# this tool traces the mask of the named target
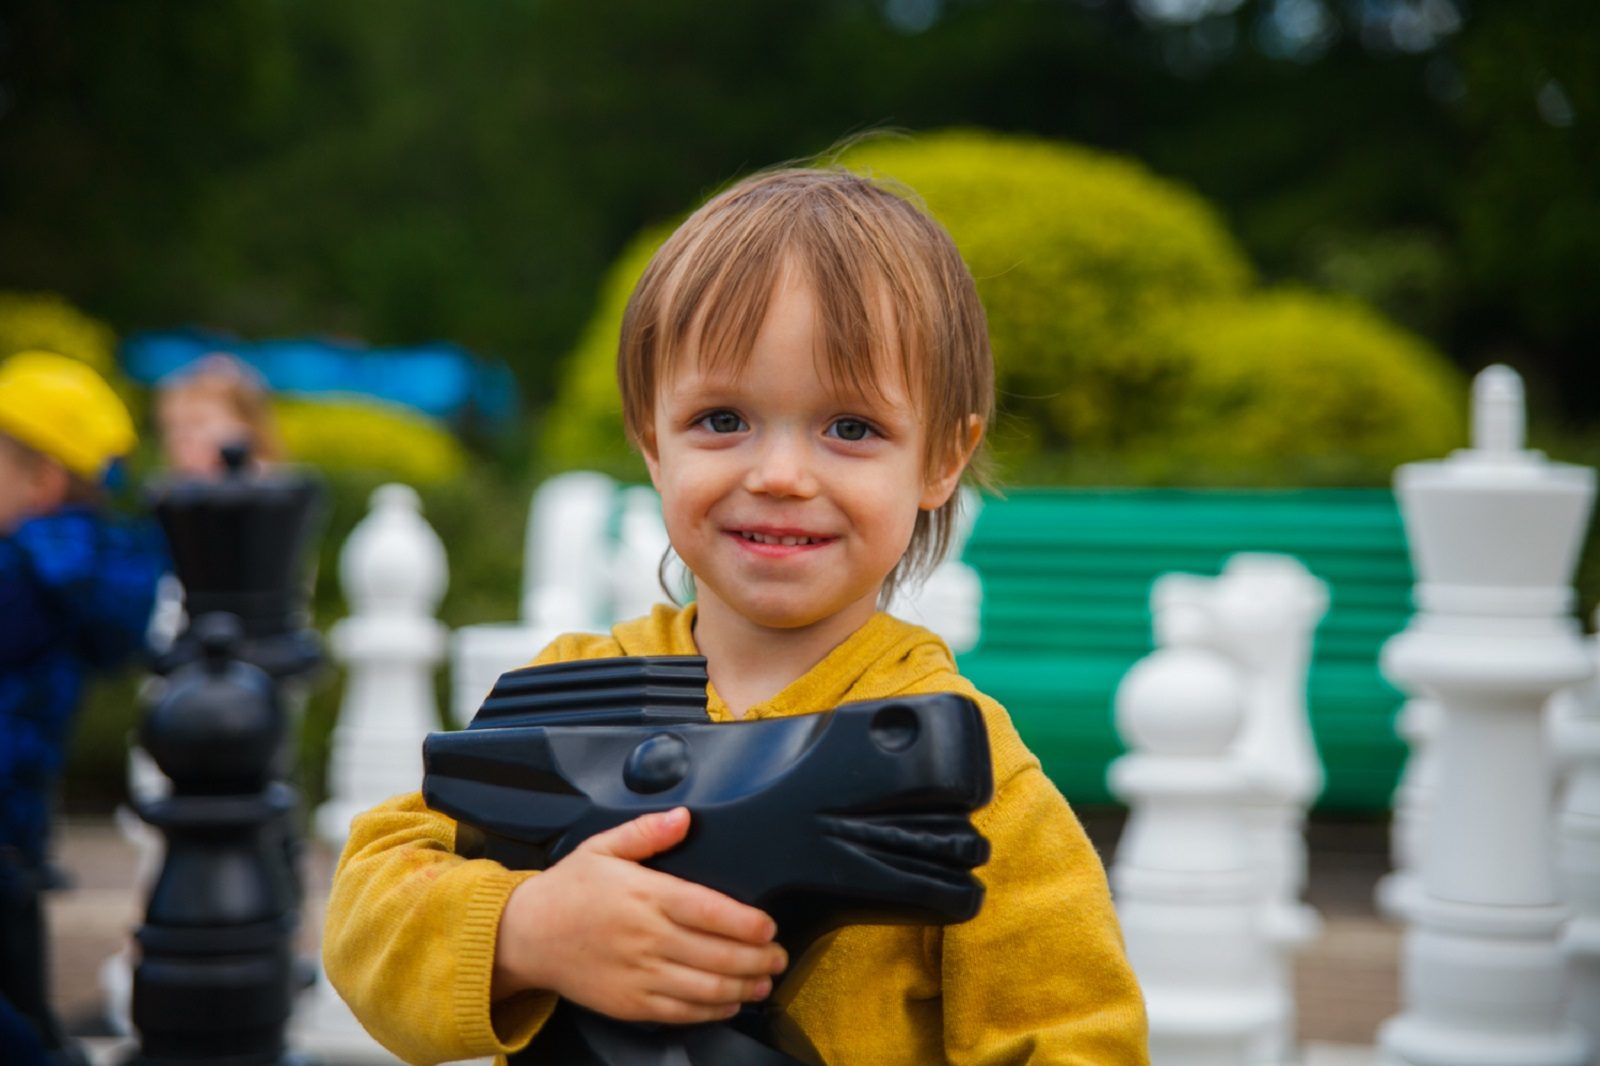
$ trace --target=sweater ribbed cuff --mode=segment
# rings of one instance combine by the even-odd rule
[[[459,1036],[474,1056],[505,1055],[522,1049],[543,1026],[558,1000],[554,993],[522,995],[507,1001],[501,1010],[492,1010],[491,997],[494,961],[500,920],[511,892],[522,882],[537,874],[533,871],[513,871],[485,862],[491,869],[480,878],[469,899],[458,938],[458,976],[455,984],[453,1009]]]

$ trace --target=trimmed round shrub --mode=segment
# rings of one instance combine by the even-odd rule
[[[466,452],[453,435],[438,422],[410,408],[352,396],[340,396],[336,399],[274,398],[274,411],[289,459],[334,471],[371,474],[416,485],[430,485],[458,477],[467,466]]]
[[[1465,442],[1465,388],[1457,371],[1425,343],[1354,300],[1287,288],[1237,300],[1199,305],[1158,319],[1144,334],[1154,359],[1177,369],[1164,386],[1147,395],[1152,425],[1122,455],[1130,481],[1173,483],[1385,483],[1398,463],[1441,456]]]
[[[1252,267],[1215,210],[1191,190],[1154,175],[1133,160],[1074,145],[977,131],[953,131],[908,139],[866,141],[840,158],[849,168],[910,187],[949,230],[972,271],[989,319],[1001,413],[992,438],[1002,457],[1081,447],[1108,449],[1139,438],[1146,429],[1143,392],[1168,371],[1139,340],[1145,322],[1179,305],[1241,294],[1252,281]]]
[[[52,293],[0,292],[0,359],[28,349],[41,349],[78,359],[108,378],[115,375],[115,333],[106,324],[81,311],[59,295]]]

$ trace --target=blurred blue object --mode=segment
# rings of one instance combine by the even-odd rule
[[[282,339],[248,342],[226,334],[191,328],[133,334],[121,346],[121,361],[128,376],[150,386],[211,352],[226,351],[257,369],[274,391],[303,394],[336,393],[362,394],[409,407],[462,428],[471,425],[495,434],[512,429],[518,414],[517,384],[510,368],[501,361],[478,356],[454,344],[442,342],[407,348],[367,348],[356,344],[310,338]]]

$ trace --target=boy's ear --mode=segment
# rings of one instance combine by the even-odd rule
[[[653,426],[646,428],[637,441],[637,445],[646,466],[653,485],[659,494],[660,490],[659,467],[659,460]]]
[[[957,438],[952,448],[935,461],[939,464],[930,471],[923,495],[919,503],[919,509],[926,511],[935,510],[949,500],[959,484],[961,476],[976,450],[984,433],[984,419],[973,413],[956,432]]]

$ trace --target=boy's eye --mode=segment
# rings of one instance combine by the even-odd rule
[[[737,432],[746,427],[744,421],[737,413],[726,410],[712,411],[700,419],[701,424],[715,433],[722,434]]]
[[[830,434],[842,440],[853,442],[864,440],[875,431],[870,424],[862,420],[853,418],[841,418],[832,423],[829,428]]]

